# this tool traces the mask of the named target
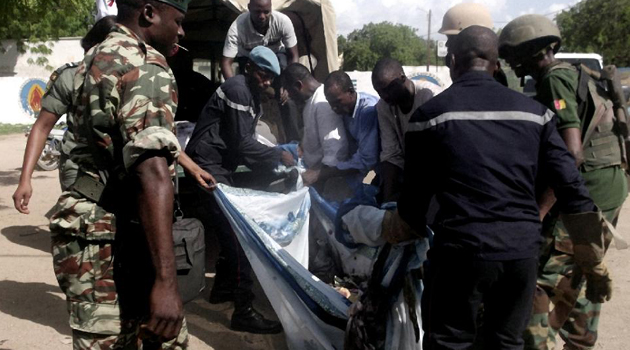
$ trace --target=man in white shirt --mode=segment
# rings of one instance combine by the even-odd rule
[[[322,166],[335,167],[339,161],[345,160],[349,157],[346,132],[343,121],[331,108],[324,94],[324,86],[314,78],[306,67],[298,63],[293,63],[286,68],[282,75],[282,85],[293,101],[304,103],[303,115],[304,131],[301,143],[302,157],[308,169],[303,175],[304,183],[308,185],[316,181],[318,173]]]
[[[404,136],[407,131],[410,117],[415,110],[439,92],[439,87],[423,81],[413,81],[406,76],[400,63],[392,58],[385,58],[378,61],[372,73],[372,82],[374,88],[382,99],[376,104],[381,142],[380,160],[383,192],[382,202],[395,201],[400,193],[400,187],[402,183],[402,172],[404,168]]]
[[[246,62],[251,50],[257,46],[266,46],[277,54],[282,68],[288,64],[297,62],[298,58],[297,40],[292,22],[285,14],[272,10],[271,0],[251,0],[248,5],[248,11],[238,16],[229,29],[225,41],[221,63],[222,74],[226,80],[234,75],[232,64],[236,58],[239,63],[242,58]]]

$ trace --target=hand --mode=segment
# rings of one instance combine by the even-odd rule
[[[285,105],[288,101],[289,99],[289,95],[287,90],[281,87],[280,90],[280,96],[279,101],[281,105]]]
[[[191,173],[191,174],[198,183],[201,186],[211,191],[212,191],[217,188],[216,187],[216,180],[211,174],[204,170],[200,168],[192,172]]]
[[[156,281],[152,289],[150,296],[150,317],[148,321],[141,325],[141,332],[146,334],[149,337],[156,338],[161,342],[165,342],[173,339],[177,337],[181,328],[184,316],[182,303],[175,283],[168,283]]]
[[[282,163],[286,166],[293,166],[296,164],[295,160],[293,156],[290,152],[286,151],[282,151],[281,160]]]
[[[602,262],[593,268],[587,273],[583,272],[579,267],[575,267],[571,285],[574,286],[578,286],[584,274],[586,277],[586,298],[593,303],[602,303],[611,299],[612,293],[612,281],[609,273],[604,263]]]
[[[320,172],[319,170],[317,170],[309,169],[302,173],[302,177],[304,185],[307,186],[317,182]]]
[[[18,187],[12,197],[14,201],[14,205],[17,210],[21,213],[26,214],[30,214],[28,207],[29,201],[32,195],[32,188],[30,183],[26,183],[24,184],[20,183]]]
[[[386,241],[392,244],[396,244],[405,241],[413,239],[419,237],[413,230],[399,215],[397,210],[387,210],[384,215],[381,227],[381,234]]]

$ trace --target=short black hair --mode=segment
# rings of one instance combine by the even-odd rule
[[[449,52],[453,53],[457,59],[455,64],[465,69],[469,69],[473,66],[478,65],[481,60],[486,61],[492,66],[496,65],[498,58],[498,37],[495,32],[488,28],[482,26],[474,25],[466,28],[459,33],[453,40],[452,44],[449,45]]]
[[[333,86],[338,86],[340,90],[346,92],[350,91],[354,91],[354,86],[351,79],[348,74],[341,70],[337,70],[329,74],[325,80],[324,85],[326,90]]]
[[[381,79],[385,77],[394,77],[404,73],[402,65],[398,60],[388,57],[379,60],[376,64],[372,72],[372,82],[376,79]]]
[[[299,63],[292,63],[285,68],[281,75],[282,83],[285,84],[292,84],[298,81],[304,81],[313,78],[310,71],[303,65]]]
[[[110,32],[116,23],[116,16],[106,16],[97,21],[84,37],[80,40],[81,47],[87,52],[91,48],[96,45],[102,42]]]

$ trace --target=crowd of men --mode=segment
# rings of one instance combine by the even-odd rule
[[[221,248],[210,303],[234,302],[231,329],[255,333],[281,333],[281,323],[267,319],[253,308],[251,267],[213,193],[216,183],[232,185],[237,167],[244,164],[263,182],[278,179],[274,169],[281,164],[290,168],[303,159],[303,182],[336,199],[353,197],[370,171],[374,171],[379,203],[397,203],[397,209],[388,213],[389,227],[408,227],[381,233],[390,244],[425,238],[427,224],[435,234],[423,279],[425,290],[422,297],[423,348],[429,349],[467,349],[482,342],[483,349],[552,349],[558,332],[569,350],[595,347],[601,303],[611,298],[611,279],[602,258],[611,240],[609,227],[615,224],[628,191],[614,110],[590,80],[584,94],[578,69],[553,58],[562,41],[557,27],[545,16],[525,15],[511,21],[497,37],[488,10],[477,4],[459,4],[446,13],[440,32],[448,36],[446,61],[454,84],[445,90],[407,77],[400,62],[382,57],[372,70],[372,82],[378,97],[356,90],[348,74],[336,70],[321,83],[298,61],[297,42],[290,19],[272,9],[271,0],[250,0],[249,9],[230,26],[220,66],[225,80],[195,114],[197,123],[184,152],[175,136],[173,122],[178,109],[178,86],[166,58],[176,53],[189,0],[117,0],[118,16],[101,19],[82,42],[86,55],[83,61],[54,73],[42,105],[43,110],[29,139],[20,184],[14,196],[17,210],[28,213],[33,165],[48,131],[61,114],[68,113],[69,130],[64,140],[63,189],[50,223],[55,273],[67,298],[75,349],[187,348],[187,328],[177,287],[172,238],[173,192],[171,168],[179,162],[196,184],[197,205],[206,213],[206,229],[217,235]],[[256,127],[264,111],[262,101],[271,97],[283,105],[289,99],[301,108],[301,128],[298,148],[265,145],[255,139]],[[519,76],[531,75],[538,83],[535,101],[507,87],[498,57],[503,58]],[[233,62],[239,63],[239,74],[234,74]]]

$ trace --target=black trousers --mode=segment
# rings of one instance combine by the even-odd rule
[[[252,276],[252,268],[228,220],[217,203],[213,194],[197,184],[198,204],[203,214],[201,219],[206,229],[206,233],[215,232],[220,245],[220,251],[218,260],[216,264],[216,275],[213,290],[229,292],[234,293],[235,305],[236,309],[246,308],[251,305],[254,296],[251,291],[253,283]],[[229,182],[222,179],[217,179],[217,181],[230,184]]]
[[[523,349],[522,335],[530,317],[536,281],[538,258],[504,261],[486,261],[463,257],[455,252],[430,252],[428,265],[426,271],[425,289],[422,298],[422,315],[424,332],[423,348],[428,350],[449,349],[471,349],[477,337],[479,308],[483,303],[483,349],[491,350],[500,349]]]

